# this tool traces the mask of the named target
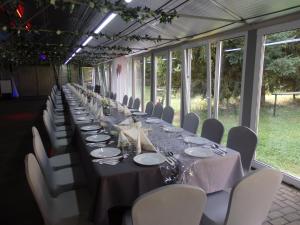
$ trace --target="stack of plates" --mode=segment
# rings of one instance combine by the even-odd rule
[[[163,130],[167,132],[175,133],[178,132],[182,132],[183,130],[184,129],[180,128],[170,126],[168,127],[164,127]]]
[[[184,138],[184,142],[189,143],[201,145],[208,144],[210,144],[210,141],[206,139],[201,137],[188,136]]]
[[[90,155],[95,158],[107,158],[116,156],[120,154],[121,154],[121,150],[117,148],[109,147],[105,147],[103,148],[99,148],[94,150],[90,152]]]
[[[214,152],[210,149],[206,147],[207,148],[200,146],[196,146],[198,147],[193,147],[185,149],[184,151],[187,155],[195,157],[204,158],[210,157],[214,156]]]
[[[101,134],[97,134],[99,135],[94,135],[90,136],[85,139],[87,142],[96,142],[94,143],[98,142],[102,142],[107,141],[111,138],[109,135]]]
[[[134,162],[135,162],[140,165],[149,166],[157,165],[161,164],[165,162],[165,159],[161,154],[157,153],[144,153],[139,155],[138,155],[133,158]]]
[[[161,123],[161,119],[155,118],[149,118],[145,121],[148,123],[157,124]]]
[[[87,125],[89,126],[84,126],[80,128],[82,131],[96,131],[101,129],[102,128],[98,125]]]
[[[135,116],[145,116],[148,114],[144,112],[133,112],[132,114]]]

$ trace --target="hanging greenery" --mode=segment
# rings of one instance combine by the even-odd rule
[[[163,10],[153,10],[146,6],[142,7],[140,6],[134,7],[130,7],[122,0],[113,1],[103,0],[34,0],[37,7],[43,7],[50,4],[56,8],[59,8],[63,10],[67,10],[72,13],[76,5],[84,5],[92,9],[94,9],[102,13],[110,12],[111,11],[117,13],[124,21],[128,22],[134,20],[142,23],[146,19],[154,17],[159,19],[160,23],[171,23],[174,18],[178,16],[176,10],[168,12],[164,12]]]

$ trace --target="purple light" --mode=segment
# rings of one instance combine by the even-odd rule
[[[42,61],[46,61],[47,57],[44,53],[42,53],[39,55],[39,59]]]

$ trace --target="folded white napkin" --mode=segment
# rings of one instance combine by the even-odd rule
[[[120,123],[118,124],[122,126],[126,125],[124,126],[130,125],[134,123],[133,119],[131,118],[132,117],[128,118],[124,120]]]
[[[143,129],[141,125],[141,122],[137,122],[130,126],[125,126],[127,127],[120,126],[118,127],[120,131],[119,138],[121,135],[120,141],[125,139],[124,136],[130,142],[132,142],[136,147],[137,154],[141,153],[142,150],[151,151],[156,151],[156,149],[148,138]]]

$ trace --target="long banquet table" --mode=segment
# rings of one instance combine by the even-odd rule
[[[133,162],[132,157],[126,158],[116,165],[110,165],[100,164],[93,162],[89,152],[98,147],[90,147],[86,144],[85,137],[92,135],[87,132],[82,132],[80,128],[94,123],[78,122],[72,108],[73,106],[69,105],[71,118],[71,123],[75,130],[75,140],[88,182],[88,186],[93,198],[93,204],[91,207],[91,218],[94,223],[100,225],[109,225],[108,210],[114,207],[125,206],[132,206],[133,202],[142,194],[161,186],[164,185],[163,178],[159,166],[153,166],[147,167],[138,165]],[[175,133],[167,133],[162,129],[162,125],[169,125],[163,121],[159,124],[146,124],[145,118],[141,118],[143,126],[151,129],[148,135],[151,142],[159,148],[165,149],[173,152],[178,160],[182,164],[183,171],[180,175],[180,182],[193,185],[199,186],[208,193],[219,191],[233,186],[236,182],[242,178],[243,172],[240,156],[238,152],[227,148],[227,154],[223,156],[216,154],[212,157],[206,158],[197,158],[189,156],[184,153],[184,149],[189,146],[183,141],[182,136],[193,136],[193,134],[186,131],[181,132],[181,134]],[[118,112],[116,109],[112,109],[111,115],[105,118],[111,125],[119,123],[126,118],[123,113]],[[203,138],[199,137],[205,143],[214,143]],[[116,146],[116,140],[109,145]]]

